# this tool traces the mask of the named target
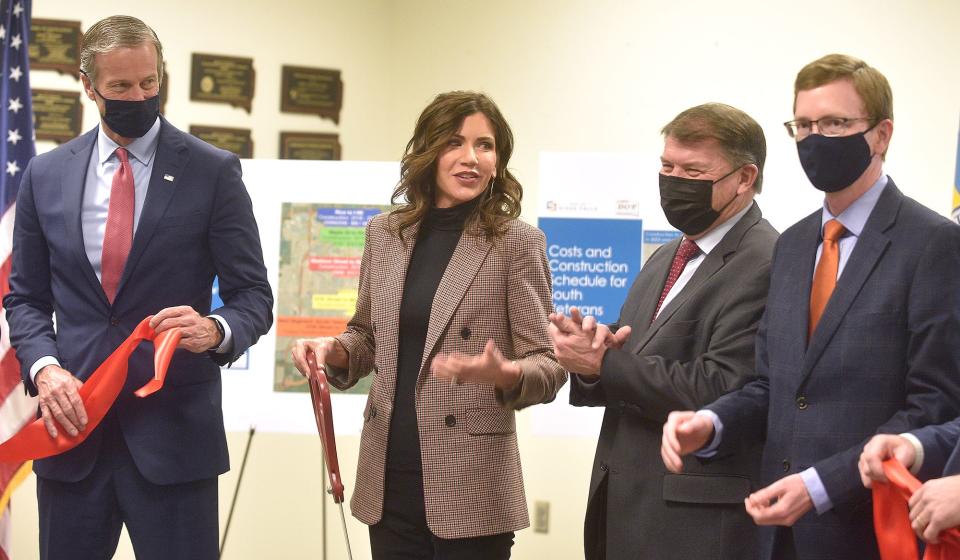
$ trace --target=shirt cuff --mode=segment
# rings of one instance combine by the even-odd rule
[[[45,356],[38,359],[31,367],[29,371],[29,376],[35,387],[35,378],[36,376],[42,368],[48,365],[54,365],[61,367],[59,361],[54,356]]]
[[[708,445],[700,450],[694,453],[694,456],[701,458],[711,458],[715,456],[722,439],[723,424],[719,417],[714,411],[703,409],[696,412],[697,415],[705,416],[712,421],[714,428],[714,437]]]
[[[227,354],[232,347],[232,332],[229,325],[224,318],[218,315],[212,314],[206,316],[216,321],[223,327],[224,334],[223,339],[220,344],[220,345],[213,349],[214,353]]]
[[[815,507],[817,513],[821,515],[832,509],[833,505],[831,500],[815,468],[811,467],[799,473]]]
[[[909,469],[909,472],[914,475],[917,475],[922,467],[925,458],[923,445],[917,437],[910,433],[903,433],[899,435],[903,437],[912,444],[915,452],[915,459],[912,465]]]

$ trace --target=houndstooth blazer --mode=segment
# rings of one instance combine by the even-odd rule
[[[545,255],[544,233],[520,220],[511,220],[504,236],[489,240],[475,228],[464,231],[443,275],[434,298],[416,390],[416,411],[420,438],[427,524],[435,535],[444,539],[475,537],[518,530],[529,526],[515,427],[514,409],[553,400],[567,375],[557,363],[547,331],[547,315],[552,311],[550,274]],[[386,454],[396,384],[400,306],[406,273],[417,234],[417,226],[408,227],[399,238],[392,227],[393,215],[383,214],[372,219],[367,227],[356,311],[345,332],[337,338],[349,353],[349,369],[328,368],[331,384],[343,390],[371,372],[375,373],[364,414],[356,487],[350,504],[354,517],[371,526],[382,518]],[[519,386],[505,394],[491,386],[467,383],[455,386],[430,374],[430,362],[438,352],[480,354],[487,340],[492,338],[506,358],[516,360],[523,370]]]

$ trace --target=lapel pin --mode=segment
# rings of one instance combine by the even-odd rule
[[[173,182],[175,177],[169,174],[165,174],[163,177],[164,180],[169,182]]]

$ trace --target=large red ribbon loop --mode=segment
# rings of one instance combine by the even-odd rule
[[[917,537],[912,528],[909,516],[908,502],[913,493],[921,487],[921,483],[901,464],[895,459],[889,459],[883,462],[883,470],[890,483],[874,482],[873,487],[874,515],[875,530],[882,560],[919,560]],[[960,560],[960,529],[953,528],[942,532],[939,536],[940,544],[927,544],[923,560]]]
[[[179,329],[175,328],[157,334],[149,325],[151,317],[146,317],[134,331],[84,382],[79,391],[88,419],[86,428],[75,436],[71,436],[60,428],[57,438],[50,438],[42,419],[38,419],[27,425],[0,446],[0,462],[18,462],[44,458],[63,453],[81,444],[103,419],[118,396],[127,379],[129,358],[143,340],[154,341],[155,351],[154,361],[155,377],[134,393],[139,397],[145,397],[157,391],[163,386],[168,366],[181,336]]]

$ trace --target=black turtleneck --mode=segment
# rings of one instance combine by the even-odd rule
[[[407,271],[399,314],[399,341],[396,390],[388,446],[387,469],[399,471],[421,471],[422,467],[415,400],[416,385],[423,356],[433,300],[441,279],[461,236],[466,220],[478,205],[479,197],[451,208],[431,208],[422,221]]]

